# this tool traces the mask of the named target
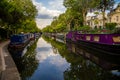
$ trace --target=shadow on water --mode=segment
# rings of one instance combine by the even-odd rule
[[[47,37],[43,37],[47,42],[51,43],[51,45],[57,49],[60,55],[66,59],[69,64],[70,62],[70,67],[65,70],[64,73],[64,80],[120,80],[120,58],[119,58],[120,56],[116,56],[106,55],[104,52],[104,51],[88,48],[84,47],[85,46],[75,44],[70,42],[67,42],[66,44],[59,42],[54,39],[49,38]]]
[[[30,77],[31,77],[38,65],[38,63],[39,62],[35,61],[36,49],[35,51],[37,44],[37,42],[38,40],[33,41],[35,40],[31,41],[24,49],[19,49],[9,50],[14,60],[16,65],[17,65],[18,70],[21,76],[22,80],[28,80],[29,78]]]

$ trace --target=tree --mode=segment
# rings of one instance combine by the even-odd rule
[[[117,23],[107,23],[105,24],[106,28],[107,29],[111,31],[115,29],[117,25]]]
[[[10,23],[14,20],[12,20],[12,16],[9,11],[9,8],[7,7],[11,7],[13,6],[6,1],[8,0],[1,0],[0,3],[0,18],[3,24],[4,23]]]
[[[102,12],[103,16],[103,26],[105,26],[105,18],[106,20],[105,16],[105,12],[106,10],[110,10],[114,8],[113,7],[115,2],[114,0],[100,0],[100,2],[98,6],[98,9]]]
[[[67,9],[66,14],[65,12],[66,17],[65,15],[66,19],[66,22],[68,26],[69,29],[67,30],[71,30],[75,28],[76,28],[77,30],[78,26],[82,26],[83,24],[83,18],[81,13],[75,10],[71,9]]]
[[[100,0],[64,0],[64,5],[66,8],[70,8],[75,10],[82,14],[83,20],[83,24],[86,25],[86,16],[89,10],[94,8],[98,5],[99,1]]]
[[[10,29],[13,33],[19,33],[20,30],[23,30],[23,33],[25,30],[25,32],[27,31],[28,32],[32,30],[36,30],[37,31],[38,29],[35,22],[35,16],[37,15],[37,11],[31,0],[1,0],[0,3],[0,24],[1,22],[0,26],[1,26],[8,30],[8,32],[7,30],[8,34]],[[31,24],[28,24],[28,22],[25,22],[28,20],[29,22]],[[24,29],[24,27],[25,26],[28,28]],[[23,24],[27,23],[26,25]],[[29,30],[26,30],[27,29]]]
[[[98,17],[99,13],[100,12],[95,11],[94,13],[96,16],[96,18],[94,20],[95,26],[98,27],[99,21]]]

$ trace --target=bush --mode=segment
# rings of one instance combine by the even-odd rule
[[[120,28],[116,28],[113,33],[116,34],[120,34]]]
[[[82,31],[84,33],[88,33],[90,31],[91,27],[86,25],[84,26],[78,27],[78,29],[76,30]]]
[[[106,29],[110,30],[114,30],[116,27],[117,23],[107,23],[105,24],[106,28]]]
[[[91,29],[91,27],[86,25],[84,26],[78,27],[78,31],[79,30],[87,31]]]

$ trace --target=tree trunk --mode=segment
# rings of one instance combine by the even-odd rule
[[[71,28],[71,23],[73,19],[72,17],[68,22],[67,27],[68,27],[68,31],[69,31],[73,30]]]
[[[86,25],[86,12],[83,12],[83,25]]]
[[[70,21],[67,25],[68,31],[71,31],[70,26]]]
[[[104,7],[102,12],[103,16],[103,28],[105,28],[105,9]]]
[[[7,37],[6,35],[7,39],[8,39],[10,35],[10,31],[9,27],[11,26],[8,25],[7,33]]]

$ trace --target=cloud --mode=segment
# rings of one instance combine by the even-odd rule
[[[49,4],[51,7],[49,8],[54,9],[56,9],[62,11],[62,12],[65,11],[65,7],[63,5],[63,0],[53,0],[49,2]]]
[[[58,56],[58,54],[54,54],[53,49],[52,51],[52,46],[51,45],[46,43],[43,39],[44,38],[40,38],[37,44],[37,50],[36,48],[37,51],[36,58],[39,62],[43,62],[45,60],[49,57],[56,56]]]
[[[38,13],[37,18],[42,19],[52,19],[53,17],[49,15],[45,14],[39,14]]]
[[[55,16],[59,16],[59,14],[64,13],[62,11],[58,10],[56,9],[58,8],[51,9],[53,8],[49,9],[51,8],[48,8],[41,3],[40,2],[36,2],[36,0],[33,0],[33,3],[36,7],[38,11],[38,15],[37,18],[44,19],[51,19]],[[55,6],[56,6],[58,5],[54,5],[55,3],[52,2],[53,4],[55,8]],[[48,6],[53,7],[51,5]],[[50,2],[50,3],[51,3],[51,2]]]
[[[63,0],[45,0],[47,1],[43,0],[32,0],[34,5],[35,5],[37,10],[38,10],[38,15],[36,17],[36,21],[38,28],[42,28],[41,29],[47,26],[48,25],[50,25],[53,20],[52,21],[53,17],[58,16],[64,12],[65,11],[65,7],[61,4],[63,4]]]
[[[53,20],[54,19],[42,19],[36,18],[36,21],[38,28],[42,29],[43,28],[48,25],[50,25]]]

